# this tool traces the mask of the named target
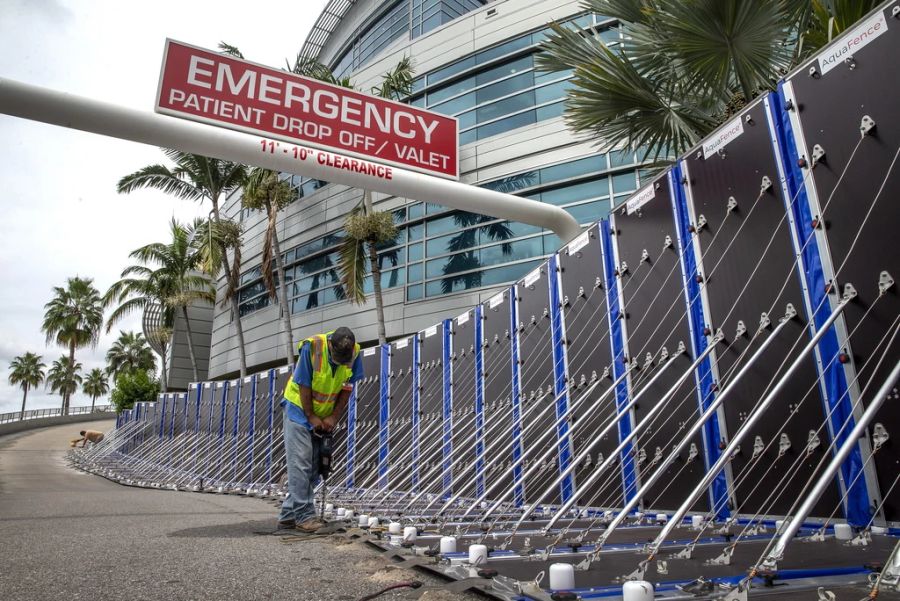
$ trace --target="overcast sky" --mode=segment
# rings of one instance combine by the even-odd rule
[[[209,212],[209,208],[148,191],[121,196],[114,191],[119,177],[166,158],[157,148],[17,119],[0,114],[0,305],[0,413],[20,409],[22,390],[8,385],[9,360],[28,351],[40,353],[48,366],[66,350],[46,344],[40,331],[44,304],[50,300],[53,286],[64,286],[67,277],[91,277],[102,294],[129,262],[128,252],[148,243],[167,240],[170,217],[186,220]],[[295,56],[326,0],[257,1],[203,0],[136,3],[117,0],[0,0],[0,76],[90,97],[141,110],[152,111],[165,39],[170,38],[213,50],[221,40],[238,46],[249,60],[282,68],[285,58]],[[103,356],[120,329],[141,329],[138,315],[103,335],[96,349],[85,348],[75,352],[85,371],[106,365]],[[57,407],[61,397],[48,394],[42,387],[28,393],[28,408]],[[90,400],[79,392],[72,405],[90,405]]]

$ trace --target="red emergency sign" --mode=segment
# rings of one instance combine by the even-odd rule
[[[365,94],[184,44],[173,40],[167,40],[156,103],[157,112],[247,132],[260,134],[448,178],[458,179],[458,125],[456,119],[400,103]]]

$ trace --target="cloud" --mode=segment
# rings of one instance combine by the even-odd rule
[[[158,148],[0,115],[0,178],[4,202],[0,230],[0,380],[0,412],[19,410],[21,390],[7,384],[9,360],[27,351],[41,354],[48,365],[65,351],[57,346],[46,347],[40,330],[44,304],[52,297],[52,287],[65,285],[66,278],[76,275],[91,277],[102,293],[131,261],[127,253],[141,245],[166,239],[171,216],[184,220],[207,215],[210,207],[181,201],[150,190],[122,196],[114,192],[117,179],[148,164],[166,160]],[[223,40],[238,46],[250,60],[282,68],[285,58],[295,56],[312,24],[325,4],[325,0],[286,3],[274,0],[257,0],[250,11],[246,3],[232,0],[186,2],[162,0],[150,7],[117,0],[5,0],[0,15],[0,73],[5,77],[142,110],[152,110],[165,38],[169,37],[211,49]],[[97,349],[79,349],[76,355],[86,371],[104,365],[104,354],[121,329],[140,330],[140,315],[135,315],[102,336]],[[60,406],[60,398],[40,388],[28,393],[28,408]],[[73,398],[74,405],[91,404],[80,392]]]

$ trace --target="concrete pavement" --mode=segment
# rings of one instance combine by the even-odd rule
[[[130,488],[69,468],[64,459],[70,441],[82,429],[109,430],[115,422],[108,420],[19,433],[0,438],[0,596],[20,601],[66,599],[118,600],[259,599],[296,599],[352,601],[396,582],[415,578],[433,586],[439,581],[422,573],[390,569],[376,552],[359,543],[337,545],[322,540],[284,545],[277,537],[254,534],[273,527],[277,508],[267,502],[254,498]],[[418,596],[410,592],[386,594],[379,599],[410,599]],[[473,595],[450,596],[434,591],[422,598],[477,598]]]

